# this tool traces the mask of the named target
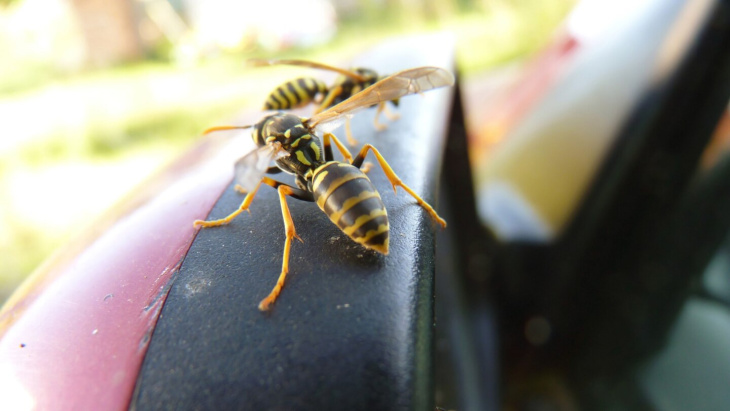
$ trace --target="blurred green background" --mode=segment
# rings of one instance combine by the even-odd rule
[[[458,66],[465,81],[502,64],[523,59],[547,43],[576,0],[377,0],[317,1],[285,0],[249,1],[199,0],[0,0],[0,229],[0,302],[4,301],[14,288],[57,248],[151,174],[187,149],[206,127],[226,122],[244,107],[259,108],[268,92],[286,78],[276,69],[248,69],[243,62],[250,57],[303,58],[335,65],[392,36],[433,31],[452,31],[457,38]]]

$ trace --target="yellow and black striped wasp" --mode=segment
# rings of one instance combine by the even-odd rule
[[[348,150],[330,131],[335,129],[345,117],[360,109],[407,95],[453,85],[454,77],[449,71],[435,67],[419,67],[402,71],[381,80],[344,101],[310,118],[284,113],[270,114],[252,126],[221,126],[208,129],[205,133],[222,130],[253,128],[252,137],[258,148],[238,160],[235,165],[235,177],[238,191],[247,193],[240,207],[225,218],[211,221],[195,220],[195,227],[212,227],[226,224],[248,209],[262,183],[277,189],[283,217],[286,235],[281,274],[271,293],[259,303],[259,310],[268,310],[280,293],[286,277],[292,240],[296,238],[302,241],[296,233],[286,200],[287,196],[314,203],[351,239],[367,248],[387,255],[389,248],[389,222],[386,210],[379,194],[361,168],[368,152],[372,151],[394,189],[399,185],[444,228],[447,224],[425,201],[400,180],[376,148],[369,144],[365,145],[354,159]],[[282,171],[295,175],[296,187],[274,180],[264,174]],[[339,149],[345,161],[334,161],[331,142]],[[316,134],[323,131],[322,142]],[[271,161],[275,161],[276,166],[270,167]]]
[[[318,103],[313,114],[317,114],[340,103],[377,82],[389,76],[379,74],[372,69],[358,67],[348,70],[320,63],[304,60],[291,59],[275,60],[267,60],[251,59],[248,64],[255,66],[292,65],[308,67],[336,72],[340,74],[331,86],[327,86],[323,81],[313,77],[303,77],[288,81],[280,85],[269,94],[264,105],[264,110],[285,110],[305,106],[311,103]],[[391,120],[396,120],[398,116],[389,112],[385,103],[389,101],[397,107],[399,100],[395,99],[377,102],[377,111],[374,118],[374,125],[377,131],[382,131],[386,126],[378,122],[378,118],[381,113]],[[348,118],[346,120],[345,126],[348,143],[352,146],[357,145],[357,141],[353,138]]]

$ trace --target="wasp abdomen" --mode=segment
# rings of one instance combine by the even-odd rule
[[[328,89],[325,83],[320,80],[312,78],[300,78],[283,83],[279,86],[270,94],[265,103],[264,109],[269,110],[280,110],[289,109],[305,105],[313,101],[318,94],[325,94]]]
[[[386,210],[379,194],[365,174],[358,168],[347,163],[329,162],[315,169],[312,179],[312,191],[317,204],[331,220],[348,236],[365,247],[373,249],[384,254],[388,254],[389,234],[389,223]]]

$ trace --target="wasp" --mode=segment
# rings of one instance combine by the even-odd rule
[[[365,247],[387,255],[389,250],[389,222],[386,209],[379,194],[363,170],[363,164],[367,153],[372,152],[395,191],[398,186],[411,195],[430,216],[444,228],[446,223],[427,202],[401,181],[377,149],[369,144],[364,145],[355,158],[331,131],[338,127],[343,119],[360,109],[407,95],[453,85],[454,77],[449,71],[436,67],[420,67],[402,71],[380,80],[344,101],[309,118],[281,112],[266,116],[253,126],[220,126],[207,129],[204,134],[215,131],[252,128],[252,138],[258,147],[237,161],[234,168],[236,190],[246,194],[239,208],[223,219],[209,221],[195,220],[194,227],[213,227],[227,224],[248,209],[262,183],[276,189],[279,197],[286,235],[281,273],[271,293],[259,303],[258,309],[267,311],[281,293],[289,269],[288,264],[292,241],[296,238],[303,242],[296,232],[286,200],[287,196],[316,204],[348,237]],[[278,181],[266,176],[281,171],[294,175],[296,187]],[[332,142],[342,154],[344,161],[335,161],[333,155]],[[316,134],[322,131],[322,140]],[[269,166],[273,160],[276,166]]]
[[[340,74],[331,86],[327,86],[323,81],[312,77],[303,77],[288,81],[280,85],[268,96],[264,105],[264,110],[285,110],[305,106],[314,102],[318,105],[313,113],[317,114],[340,103],[388,76],[379,74],[372,69],[359,67],[348,70],[320,63],[304,60],[289,59],[285,60],[268,60],[250,59],[249,64],[253,66],[294,65],[332,71]],[[374,123],[376,130],[381,131],[385,129],[385,125],[378,122],[378,118],[381,113],[391,121],[398,118],[397,114],[390,113],[387,109],[387,100],[378,103]],[[349,144],[354,147],[358,142],[353,138],[350,127],[349,119],[346,119],[346,136]],[[389,101],[397,107],[399,100],[396,98]]]

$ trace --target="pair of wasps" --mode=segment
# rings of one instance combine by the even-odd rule
[[[282,112],[268,115],[252,126],[220,126],[207,129],[204,134],[214,131],[253,128],[252,137],[258,148],[238,160],[235,165],[236,189],[246,195],[240,207],[225,218],[209,221],[195,220],[194,227],[213,227],[227,224],[242,212],[247,210],[262,183],[278,190],[286,234],[281,274],[273,290],[259,305],[260,311],[268,310],[281,292],[288,270],[288,263],[292,240],[296,238],[302,241],[296,233],[286,200],[287,196],[315,203],[351,239],[369,249],[388,255],[389,235],[389,223],[386,210],[378,192],[365,173],[364,160],[369,151],[373,153],[395,191],[397,186],[403,187],[443,228],[447,224],[425,201],[400,180],[376,148],[366,143],[354,159],[349,151],[331,132],[358,110],[378,105],[375,127],[382,128],[377,119],[388,101],[396,103],[404,96],[454,84],[454,77],[449,71],[436,67],[417,67],[383,77],[368,69],[355,69],[351,71],[303,60],[256,60],[251,63],[256,66],[287,64],[335,71],[342,75],[329,87],[315,78],[300,78],[284,83],[269,95],[264,109],[283,110],[314,103],[319,105],[310,119]],[[275,180],[267,176],[282,171],[294,175],[296,187]],[[334,161],[331,143],[342,153],[344,161]],[[350,135],[348,122],[348,139],[353,146],[356,142]],[[322,140],[317,136],[316,132],[322,132]]]

